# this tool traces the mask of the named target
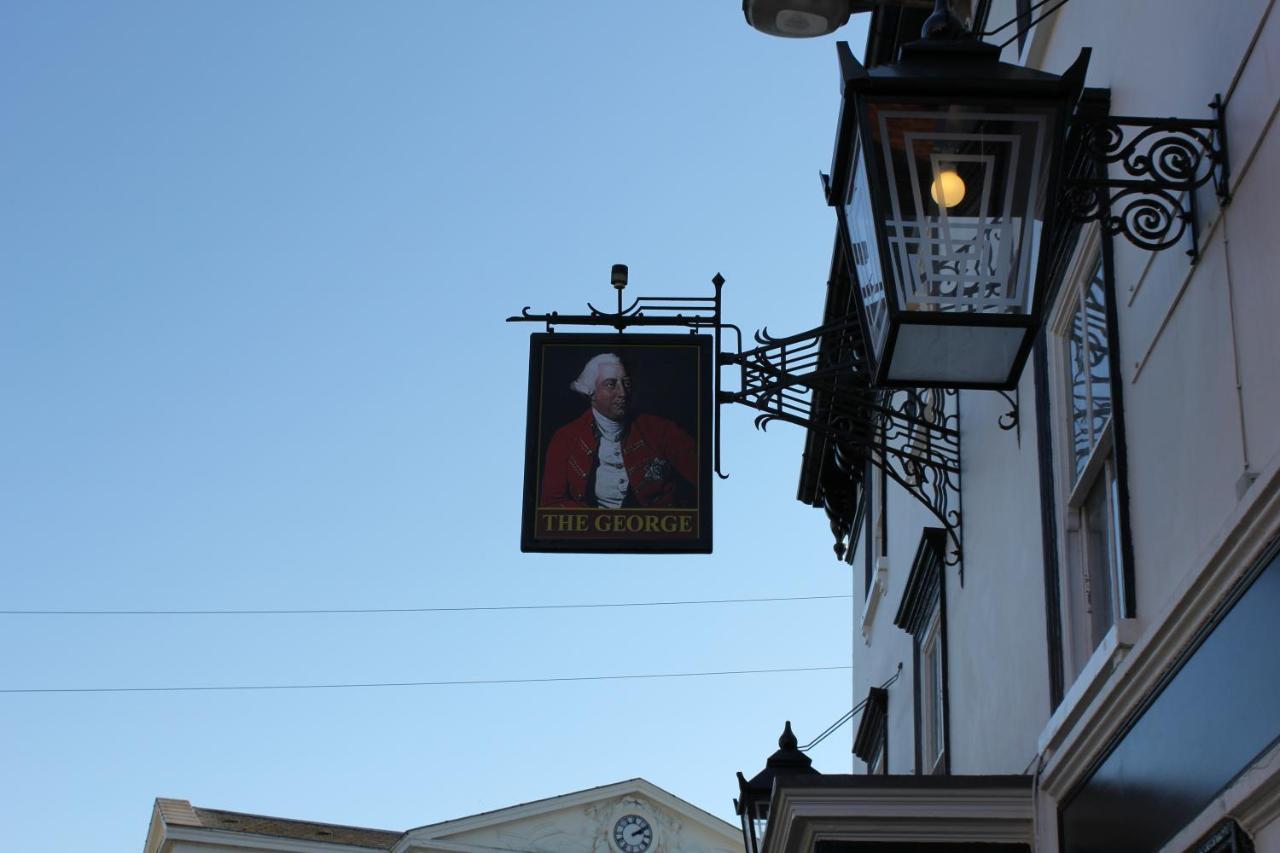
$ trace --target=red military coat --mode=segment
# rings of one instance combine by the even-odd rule
[[[629,479],[628,494],[623,506],[658,507],[695,507],[698,478],[697,452],[693,439],[673,422],[657,416],[641,414],[631,419],[620,439],[624,463]],[[592,409],[588,408],[582,416],[557,430],[549,445],[542,474],[538,507],[596,507],[594,486],[599,440]]]

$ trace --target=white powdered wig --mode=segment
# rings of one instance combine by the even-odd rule
[[[618,355],[613,353],[603,353],[589,360],[576,380],[571,383],[571,388],[576,391],[589,397],[593,394],[598,377],[600,366],[611,364],[623,367],[622,361]]]

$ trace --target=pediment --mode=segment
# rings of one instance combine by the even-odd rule
[[[651,840],[643,853],[737,853],[742,844],[738,828],[697,808],[642,779],[636,779],[409,830],[396,845],[392,853],[435,853],[439,851],[491,853],[495,850],[515,850],[530,853],[628,853],[612,840],[617,822],[634,814],[650,828]]]

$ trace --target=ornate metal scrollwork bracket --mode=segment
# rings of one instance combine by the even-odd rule
[[[1013,430],[1018,444],[1020,447],[1020,401],[1019,390],[1015,387],[1012,392],[1002,391],[996,391],[1010,406],[1009,410],[999,416],[997,423],[998,427],[1004,431]]]
[[[844,445],[864,449],[868,460],[926,507],[948,532],[951,542],[946,559],[948,566],[961,564],[960,447],[958,396],[955,390],[923,389],[871,389],[856,339],[860,332],[856,318],[848,318],[794,335],[777,339],[764,330],[755,334],[756,348],[720,355],[721,364],[740,368],[739,391],[720,391],[720,403],[738,403],[760,411],[754,425],[763,430],[774,421],[785,421],[828,436]],[[819,394],[825,402],[824,418],[816,415],[814,401]],[[832,359],[829,353],[843,353]]]
[[[1092,166],[1066,175],[1062,202],[1066,217],[1079,222],[1098,221],[1107,235],[1122,235],[1138,247],[1158,251],[1176,245],[1189,230],[1193,243],[1187,253],[1193,264],[1198,260],[1199,233],[1197,221],[1196,190],[1212,180],[1220,205],[1225,206],[1230,201],[1225,108],[1219,95],[1210,105],[1215,117],[1208,120],[1077,114],[1071,122],[1070,136],[1080,155],[1078,161]]]
[[[713,331],[717,355],[714,388],[718,405],[739,404],[758,410],[755,426],[763,430],[773,421],[784,421],[833,437],[845,445],[864,451],[868,460],[929,509],[947,531],[952,542],[945,559],[948,565],[961,564],[960,445],[958,396],[956,390],[920,389],[872,389],[862,352],[861,331],[856,315],[788,337],[776,338],[764,330],[755,334],[756,347],[743,351],[741,329],[722,320],[721,301],[724,278],[718,274],[711,280],[715,291],[708,297],[641,297],[624,307],[619,286],[617,311],[603,312],[588,303],[586,314],[532,313],[528,307],[506,321],[544,323],[549,333],[557,326],[609,326],[622,332],[631,327],[685,327],[695,334],[704,328]],[[721,368],[739,367],[739,388],[735,391],[722,390]],[[714,471],[722,478],[720,454],[720,418],[714,420]],[[725,349],[724,331],[734,334],[735,348]],[[823,398],[822,418],[814,411],[816,395]]]

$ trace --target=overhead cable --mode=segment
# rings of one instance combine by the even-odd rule
[[[865,698],[859,702],[848,712],[843,715],[807,744],[799,747],[800,751],[807,752],[816,746],[862,711],[869,700]],[[880,685],[880,689],[886,689],[898,680],[904,666],[900,661],[893,675]]]
[[[1039,0],[1000,26],[992,30],[988,30],[978,34],[981,37],[991,36],[1015,24],[1023,18],[1028,17],[1051,0]],[[1016,40],[1023,34],[1063,6],[1069,0],[1060,0],[1049,10],[1020,26],[1018,34],[1002,43],[998,46],[1001,50]]]
[[[653,601],[643,602],[533,604],[435,607],[377,608],[183,609],[0,609],[0,615],[15,616],[216,616],[249,615],[333,615],[486,612],[678,606],[788,602],[849,599],[851,594],[834,595]]]
[[[426,687],[533,684],[652,679],[662,679],[767,674],[817,672],[851,670],[851,665],[831,666],[730,670],[695,672],[661,673],[495,679],[471,679],[424,681],[308,684],[155,686],[123,687],[19,688],[0,688],[0,694],[49,694],[202,692],[310,690]]]

